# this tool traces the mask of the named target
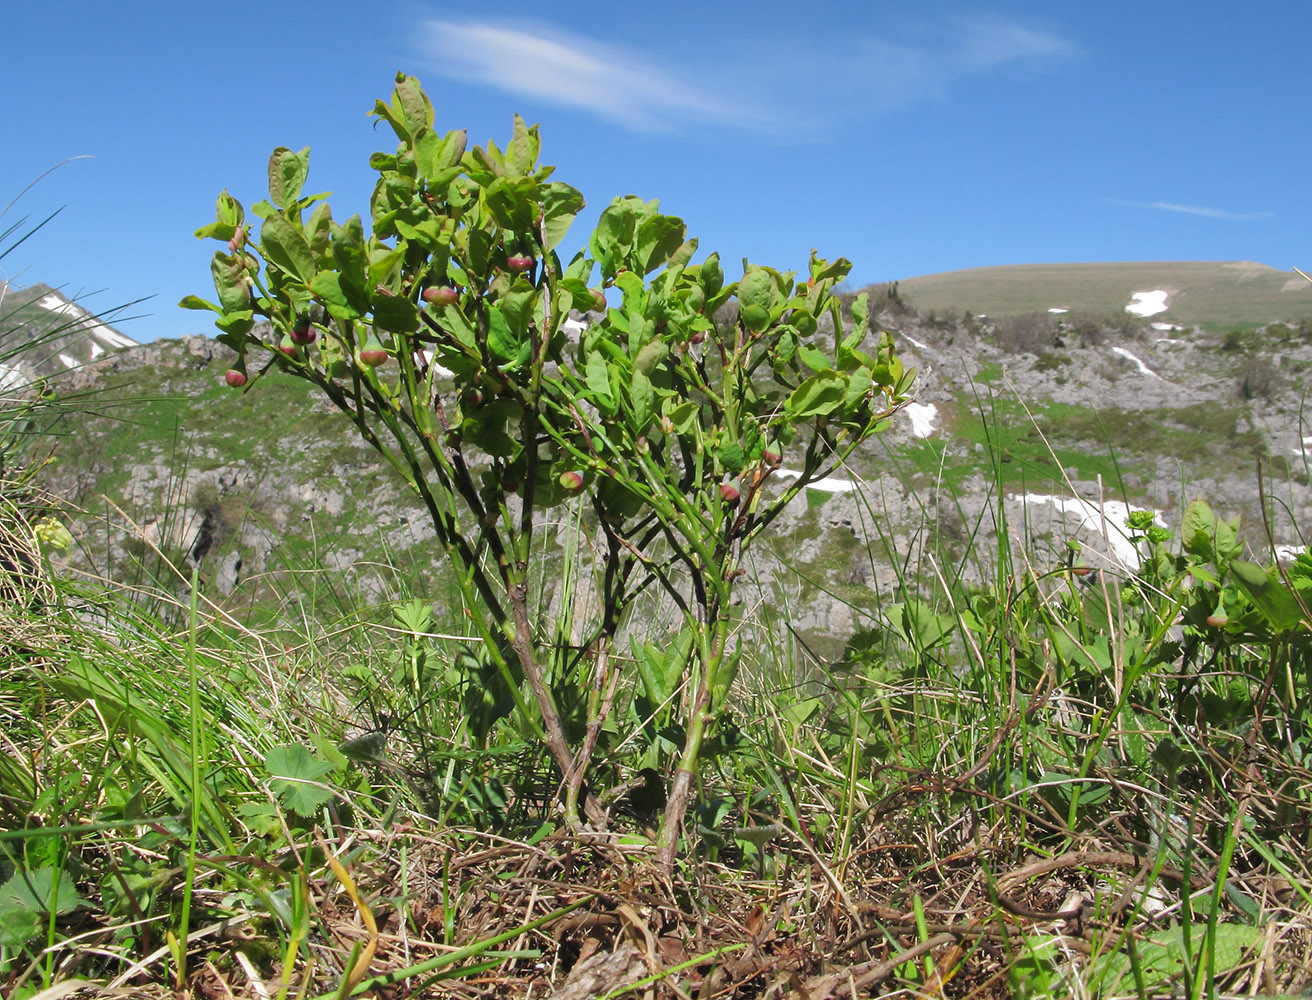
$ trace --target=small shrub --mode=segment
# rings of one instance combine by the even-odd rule
[[[249,392],[274,368],[312,385],[355,423],[362,438],[390,460],[425,505],[439,545],[448,553],[479,648],[511,694],[519,723],[539,736],[557,767],[565,821],[576,831],[608,824],[591,763],[609,723],[629,709],[680,737],[658,835],[657,862],[669,872],[705,745],[708,757],[732,725],[730,693],[739,664],[735,586],[746,549],[809,483],[832,472],[909,397],[914,372],[903,369],[888,332],[868,329],[868,298],[859,294],[844,308],[832,289],[850,273],[850,262],[811,257],[805,277],[745,262],[741,279],[728,280],[715,253],[694,266],[697,241],[654,200],[618,197],[603,211],[585,250],[563,259],[557,250],[584,199],[539,162],[539,131],[517,117],[509,144],[468,149],[462,129],[438,134],[432,105],[415,78],[399,73],[391,102],[377,101],[374,114],[392,128],[400,145],[370,158],[380,177],[371,202],[371,234],[357,215],[338,223],[321,195],[302,195],[310,152],[278,147],[269,159],[269,200],[252,207],[258,226],[226,190],[218,197],[215,221],[196,234],[222,243],[210,266],[218,302],[187,296],[182,306],[215,311],[221,342],[235,352],[228,385]],[[538,627],[545,609],[530,584],[554,548],[543,522],[584,503],[597,515],[605,550],[596,620],[581,650],[561,640],[583,623],[562,618],[552,631]],[[683,618],[674,642],[650,649],[622,685],[616,654],[637,597],[660,592]],[[787,452],[801,473],[778,491],[764,489]],[[573,338],[565,322],[576,305],[599,317]],[[286,337],[293,349],[269,351]]]
[[[1270,400],[1278,388],[1278,375],[1273,364],[1266,358],[1253,358],[1245,364],[1237,380],[1237,392],[1242,399],[1250,401],[1255,399]]]
[[[1069,355],[1050,352],[1040,354],[1034,366],[1034,370],[1040,372],[1046,372],[1059,370],[1070,365],[1072,360]]]
[[[1049,349],[1062,346],[1058,322],[1051,314],[1032,312],[1000,318],[996,324],[996,340],[999,347],[1009,353],[1038,355]]]

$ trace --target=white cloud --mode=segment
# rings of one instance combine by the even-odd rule
[[[635,131],[665,130],[676,120],[724,122],[752,112],[736,105],[728,95],[682,82],[685,75],[627,50],[559,32],[531,32],[490,23],[431,21],[426,26],[435,68],[444,75],[462,80],[473,80],[503,91],[589,111]]]
[[[1073,54],[1076,49],[1055,35],[995,17],[957,19],[928,40],[899,42],[852,30],[838,40],[785,35],[739,36],[707,49],[702,61],[685,61],[553,29],[487,20],[430,20],[420,34],[434,70],[455,79],[591,113],[633,131],[664,131],[688,125],[734,126],[761,133],[815,134],[867,114],[885,113],[928,101],[945,100],[967,79]]]
[[[1238,212],[1217,208],[1186,205],[1164,201],[1146,202],[1123,201],[1109,199],[1109,203],[1123,206],[1173,212],[1231,221],[1253,221],[1274,218],[1274,214],[1270,211]]]

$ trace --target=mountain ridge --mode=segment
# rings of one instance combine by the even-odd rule
[[[126,307],[116,307],[97,313],[84,308],[79,297],[71,300],[58,289],[43,283],[20,287],[0,279],[0,390],[13,390],[36,380],[83,368],[106,356],[138,346],[137,342],[128,337],[109,323]]]
[[[1154,319],[1186,326],[1197,325],[1213,329],[1229,325],[1253,326],[1312,317],[1312,285],[1292,270],[1284,271],[1256,261],[1140,261],[1015,264],[963,269],[901,279],[894,283],[901,298],[921,312],[953,312],[994,317],[1057,309],[1079,312],[1110,313],[1124,312],[1136,292],[1167,291],[1165,309]]]

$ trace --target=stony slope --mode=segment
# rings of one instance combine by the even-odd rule
[[[882,317],[922,375],[916,409],[901,412],[841,478],[799,498],[751,570],[758,590],[745,593],[753,614],[784,615],[819,655],[835,655],[878,603],[891,599],[903,579],[929,573],[980,578],[997,562],[996,526],[1004,520],[1040,570],[1057,565],[1067,537],[1078,532],[1093,546],[1085,560],[1121,571],[1134,556],[1119,536],[1125,504],[1154,508],[1170,526],[1187,500],[1204,495],[1225,513],[1242,512],[1253,547],[1265,549],[1256,474],[1261,466],[1268,493],[1276,496],[1275,542],[1299,544],[1298,525],[1312,525],[1300,406],[1312,356],[1312,330],[1282,325],[1247,333],[1157,332],[1141,324],[1110,329],[1072,317],[1044,317],[1025,327],[926,318],[891,301]],[[85,511],[75,526],[85,548],[79,559],[115,576],[152,563],[155,544],[185,571],[198,559],[209,594],[237,611],[260,604],[300,618],[307,602],[376,601],[404,592],[440,596],[442,570],[425,516],[387,467],[355,439],[345,421],[296,381],[273,376],[245,395],[222,385],[227,353],[211,340],[190,338],[139,346],[75,372],[68,385],[95,390],[96,412],[68,415],[52,486]],[[128,525],[103,498],[128,514]]]

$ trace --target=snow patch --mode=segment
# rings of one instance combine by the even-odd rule
[[[1155,322],[1149,325],[1153,330],[1163,332],[1180,331],[1184,329],[1181,325],[1165,322]]]
[[[1051,307],[1046,311],[1050,314],[1057,315],[1067,314],[1070,309],[1063,307]]]
[[[930,349],[928,345],[904,333],[899,335],[906,341],[922,351],[929,351]]]
[[[1137,291],[1132,294],[1130,304],[1125,306],[1125,311],[1142,317],[1146,317],[1166,311],[1167,307],[1166,299],[1168,294],[1166,290],[1153,290],[1151,291]]]
[[[1014,497],[1026,505],[1051,505],[1062,515],[1079,519],[1076,530],[1085,529],[1103,538],[1107,543],[1114,557],[1123,565],[1132,569],[1138,569],[1142,556],[1126,529],[1126,522],[1130,512],[1149,508],[1133,508],[1121,501],[1104,501],[1101,506],[1085,499],[1050,495],[1028,494]],[[1154,522],[1162,527],[1166,525],[1159,512],[1154,511]]]
[[[1275,560],[1278,562],[1291,562],[1308,550],[1307,546],[1296,544],[1287,544],[1285,545],[1276,545],[1274,551]]]
[[[103,346],[97,342],[93,341],[90,346],[89,353],[90,359],[94,360],[105,353],[105,350]]]
[[[30,381],[27,375],[18,367],[0,365],[0,392],[15,391],[26,387]]]
[[[81,365],[76,359],[65,353],[59,353],[57,356],[62,363],[69,369],[75,369]]]
[[[441,365],[434,363],[435,351],[431,349],[420,351],[420,355],[424,363],[440,378],[451,378],[455,373]]]
[[[1161,376],[1146,366],[1146,364],[1131,352],[1124,348],[1117,346],[1110,349],[1115,353],[1126,358],[1135,364],[1142,373],[1156,379],[1164,381]]]
[[[832,493],[845,493],[855,491],[860,488],[857,484],[847,480],[843,480],[831,477],[826,477],[806,484],[806,488]],[[773,475],[787,479],[798,479],[802,474],[797,471],[780,468]]]
[[[912,402],[906,405],[904,409],[911,421],[911,429],[913,437],[922,438],[930,436],[934,431],[934,422],[938,415],[937,407],[933,404],[921,404]]]
[[[51,293],[36,301],[37,306],[58,315],[67,315],[73,324],[79,324],[84,332],[96,338],[110,348],[122,349],[136,346],[135,342],[113,330],[99,321],[85,310],[55,293]]]

